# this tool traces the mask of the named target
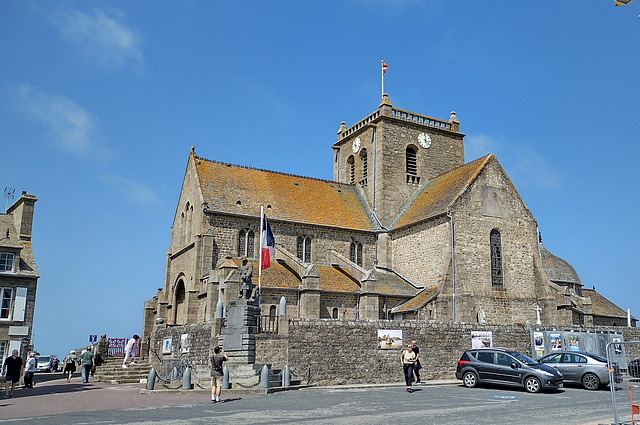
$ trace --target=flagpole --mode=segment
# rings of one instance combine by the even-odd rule
[[[384,62],[385,61],[381,60],[381,70],[382,92],[381,96],[383,97],[384,95]]]
[[[261,206],[260,219],[260,231],[259,236],[260,234],[259,255],[259,264],[258,289],[258,293],[260,293],[261,287],[262,262],[262,243],[264,219],[264,215],[263,206]]]

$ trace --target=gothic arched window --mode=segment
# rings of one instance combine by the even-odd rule
[[[362,243],[355,241],[351,243],[350,248],[350,261],[357,264],[357,265],[362,266]]]
[[[238,256],[240,257],[244,255],[248,258],[254,258],[254,237],[255,235],[253,231],[249,229],[242,229],[239,234],[238,243]]]
[[[501,246],[501,237],[499,231],[493,229],[490,233],[490,242],[491,264],[491,271],[492,287],[503,287],[502,253]]]
[[[307,236],[299,236],[297,239],[297,257],[305,263],[309,263],[311,260],[311,238]]]

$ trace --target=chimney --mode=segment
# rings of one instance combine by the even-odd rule
[[[27,194],[26,191],[23,191],[21,197],[7,210],[7,214],[11,214],[14,219],[14,225],[18,232],[19,239],[30,241],[33,221],[34,206],[37,199],[35,196]]]

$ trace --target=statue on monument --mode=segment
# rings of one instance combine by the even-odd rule
[[[251,263],[250,264],[245,256],[242,257],[242,262],[239,269],[240,278],[239,287],[239,299],[245,299],[249,300],[252,295],[252,291],[253,287],[252,280],[253,267]]]

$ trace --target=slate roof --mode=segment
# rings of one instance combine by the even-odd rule
[[[491,159],[495,158],[493,154],[490,154],[429,180],[417,194],[413,199],[409,200],[405,208],[391,225],[391,229],[397,229],[437,215],[445,213],[455,201],[466,189]]]
[[[18,238],[14,223],[14,217],[10,214],[0,214],[0,248],[4,247],[13,248],[22,248],[20,252],[20,275],[26,275],[34,277],[39,277],[36,266],[31,243],[30,241],[23,241]],[[6,232],[9,228],[9,238],[6,237]]]
[[[267,215],[272,219],[292,221],[300,223],[368,231],[377,230],[376,224],[370,215],[364,196],[359,188],[352,185],[228,164],[208,160],[192,155],[196,168],[203,195],[209,210],[226,213],[259,216],[260,206],[265,206]]]
[[[552,254],[541,244],[540,249],[541,257],[543,268],[548,279],[553,282],[573,283],[582,284],[574,268],[566,261]]]
[[[409,312],[417,310],[423,307],[423,306],[437,295],[438,291],[436,287],[428,287],[423,290],[413,298],[404,303],[399,306],[392,309],[392,313],[398,313]]]
[[[320,277],[320,290],[325,292],[356,293],[361,289],[360,282],[349,271],[344,268],[326,265],[315,265]],[[262,272],[261,285],[265,288],[274,289],[297,290],[302,280],[295,271],[285,263],[276,261],[271,263],[271,266]],[[413,297],[419,289],[409,283],[392,272],[376,269],[374,274],[378,282],[378,292],[384,295],[406,297]],[[254,275],[252,281],[256,286],[258,282],[257,273],[259,261],[249,261],[253,264]],[[239,258],[231,260],[239,267],[241,262]]]
[[[594,314],[599,316],[616,317],[627,319],[627,312],[616,305],[594,290],[590,289],[582,289],[583,296],[590,298],[592,303],[592,309]],[[636,318],[632,316],[632,320],[636,320]]]

